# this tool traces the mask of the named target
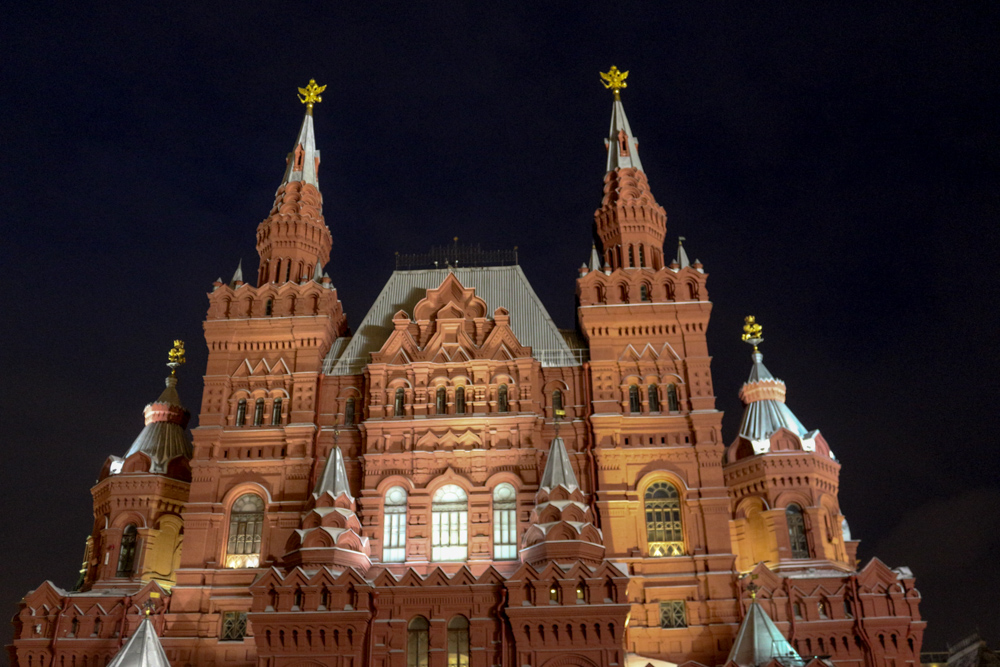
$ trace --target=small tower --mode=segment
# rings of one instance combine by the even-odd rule
[[[80,587],[84,590],[99,588],[138,590],[146,582],[154,580],[166,588],[177,582],[175,572],[179,564],[183,525],[181,509],[188,499],[191,476],[190,467],[192,447],[185,430],[190,416],[181,403],[177,390],[177,370],[185,361],[184,342],[177,339],[169,353],[171,373],[166,380],[166,387],[159,397],[144,408],[145,426],[123,457],[110,456],[103,467],[99,481],[92,489],[95,520],[88,560]]]
[[[808,431],[786,404],[786,385],[765,367],[758,347],[763,341],[762,326],[751,315],[745,319],[743,340],[753,346],[751,374],[739,393],[745,407],[738,437],[727,449],[725,477],[736,506],[732,529],[738,569],[746,571],[762,560],[774,569],[817,566],[819,560],[849,572],[853,570],[857,543],[844,536],[837,494],[840,466],[822,435],[816,430]]]

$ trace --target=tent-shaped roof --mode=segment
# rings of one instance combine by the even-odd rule
[[[753,601],[739,630],[735,642],[727,660],[734,662],[741,667],[761,667],[775,658],[781,663],[790,667],[804,664],[803,660],[756,601]]]
[[[171,667],[148,615],[141,623],[137,630],[116,655],[107,667]]]

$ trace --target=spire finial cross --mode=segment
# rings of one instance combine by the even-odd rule
[[[742,340],[747,343],[753,345],[755,354],[758,352],[758,345],[763,342],[762,331],[762,326],[756,322],[754,316],[746,316],[743,328]]]
[[[183,340],[174,340],[173,346],[168,353],[168,362],[167,366],[171,368],[171,375],[175,375],[178,367],[186,363],[184,344]]]
[[[298,88],[299,93],[298,98],[302,104],[306,104],[307,108],[307,113],[311,114],[314,103],[318,103],[322,101],[321,93],[325,90],[327,86],[318,86],[313,78],[305,88]]]
[[[628,87],[624,80],[628,77],[629,71],[621,72],[616,66],[612,66],[608,73],[599,73],[605,88],[612,90],[616,101],[620,99],[619,90]]]

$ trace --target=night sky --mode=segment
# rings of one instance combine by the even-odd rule
[[[0,608],[8,619],[20,597],[46,579],[72,587],[92,521],[90,489],[108,454],[122,455],[143,426],[141,410],[162,389],[167,351],[177,336],[190,350],[179,388],[185,404],[197,414],[206,355],[201,325],[213,279],[229,280],[240,258],[249,277],[256,275],[255,227],[269,211],[303,113],[294,91],[312,78],[329,86],[315,112],[325,217],[335,239],[329,270],[352,326],[356,327],[392,271],[394,252],[423,252],[454,237],[492,249],[518,246],[522,267],[559,327],[573,328],[575,271],[589,255],[594,210],[600,205],[612,97],[597,76],[613,64],[632,73],[622,96],[653,193],[668,212],[668,256],[682,234],[691,259],[702,259],[714,308],[709,342],[726,443],[733,441],[742,409],[736,393],[750,370],[749,348],[738,340],[743,317],[753,313],[765,327],[765,364],[788,384],[788,404],[808,429],[819,428],[842,463],[840,500],[865,562],[873,556],[914,569],[928,626],[924,650],[940,650],[978,628],[994,647],[1000,643],[1000,460],[998,448],[998,291],[995,277],[1000,173],[1000,3],[781,3],[522,3],[506,11],[469,9],[474,3],[269,3],[165,5],[66,2],[7,6],[1,27],[0,188],[3,204],[2,530],[4,565],[0,573]]]

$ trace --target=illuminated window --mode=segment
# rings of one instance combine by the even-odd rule
[[[238,498],[234,504],[230,513],[229,533],[225,566],[229,568],[252,568],[259,566],[261,547],[261,537],[264,515],[264,502],[260,497],[254,494],[244,494]]]
[[[428,667],[429,657],[429,624],[426,618],[420,616],[416,616],[409,622],[407,632],[407,667]]]
[[[679,403],[677,393],[677,389],[675,384],[670,384],[667,388],[667,392],[668,410],[671,412],[675,412],[679,411]]]
[[[657,385],[653,384],[649,384],[647,390],[648,396],[649,410],[652,412],[659,412],[660,408]]]
[[[458,386],[455,391],[456,413],[459,414],[465,414],[466,409],[465,398],[465,390],[463,386]]]
[[[687,628],[685,602],[681,600],[663,601],[659,603],[660,611],[660,624],[661,628]]]
[[[116,576],[121,577],[131,576],[134,570],[137,535],[137,526],[134,524],[130,524],[125,527],[122,536]]]
[[[352,426],[355,421],[355,410],[356,402],[354,397],[346,399],[344,422],[345,426]]]
[[[679,495],[675,485],[661,481],[653,484],[647,489],[644,498],[647,538],[649,553],[651,557],[676,556],[684,555],[684,548]]]
[[[447,633],[448,647],[448,656],[447,667],[468,667],[469,663],[469,622],[464,616],[456,616],[449,621]]]
[[[468,505],[466,492],[458,485],[445,485],[436,491],[432,500],[432,561],[463,561],[467,559],[468,536]]]
[[[436,403],[435,408],[436,414],[443,415],[441,414],[446,414],[446,391],[445,387],[439,387],[436,392]]]
[[[578,584],[575,590],[576,598],[579,601],[585,601],[585,589],[582,583]]]
[[[555,389],[552,393],[552,405],[554,411],[563,410],[563,396],[561,390]]]
[[[549,599],[550,603],[559,603],[559,588],[553,583],[549,589]]]
[[[264,398],[258,398],[255,403],[255,408],[253,420],[253,425],[258,426],[262,425],[263,421],[264,407]]]
[[[499,386],[498,391],[498,412],[509,412],[508,391],[508,386],[505,384]]]
[[[511,560],[517,558],[516,490],[510,483],[502,483],[495,487],[493,493],[493,522],[494,544],[494,560]]]
[[[810,557],[808,542],[806,535],[804,519],[801,508],[795,504],[791,504],[786,509],[786,515],[792,558],[801,559],[806,559]]]
[[[395,390],[394,409],[394,416],[399,417],[404,416],[404,402],[405,394],[404,389],[400,388]]]
[[[638,386],[632,384],[629,388],[629,406],[630,412],[635,413],[641,412],[641,406]]]
[[[238,402],[237,407],[237,411],[235,423],[236,426],[245,426],[246,412],[247,402],[245,398],[241,398]]]
[[[386,492],[384,510],[383,562],[405,562],[405,548],[407,513],[407,493],[403,487],[397,486],[391,488]]]
[[[246,635],[247,625],[247,612],[224,612],[223,617],[223,623],[220,641],[242,641]]]
[[[273,404],[271,419],[271,425],[280,425],[282,422],[282,404],[283,402],[281,398],[275,398]]]

